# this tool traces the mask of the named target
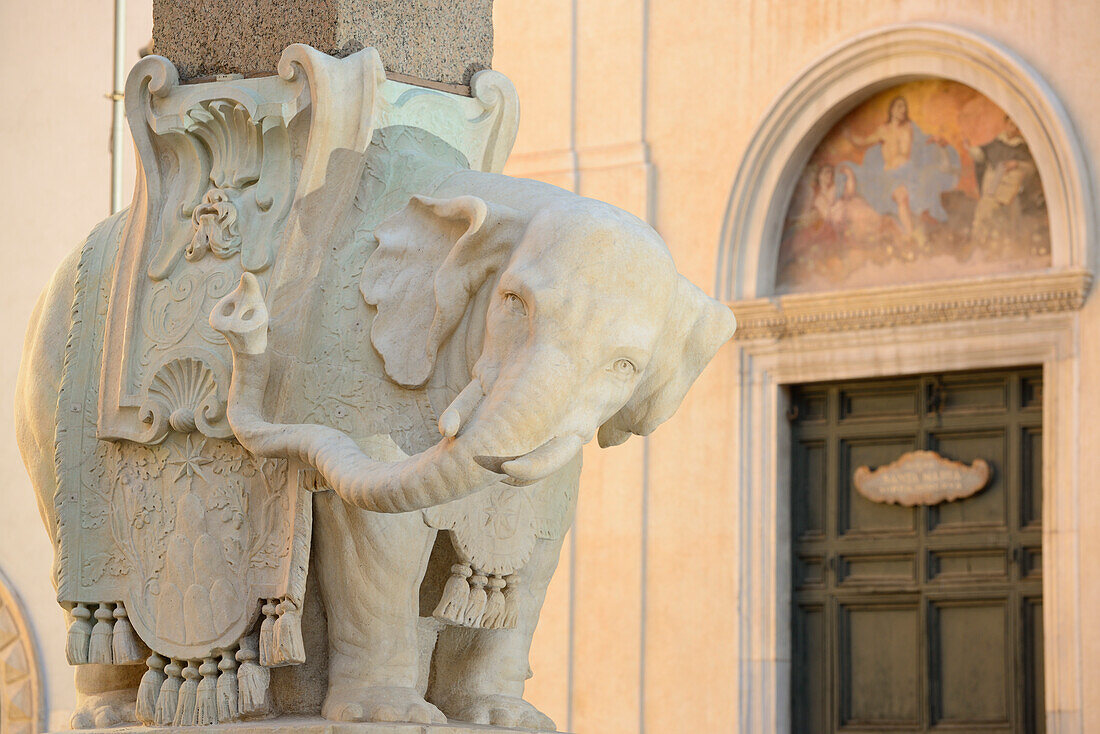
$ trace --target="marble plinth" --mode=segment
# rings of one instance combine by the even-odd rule
[[[202,734],[485,734],[489,732],[531,732],[534,730],[479,725],[459,722],[443,724],[391,723],[355,723],[330,721],[319,717],[286,717],[278,719],[251,721],[201,727]],[[179,734],[185,728],[168,726],[133,726],[78,730],[83,734]],[[72,729],[52,734],[73,734]]]

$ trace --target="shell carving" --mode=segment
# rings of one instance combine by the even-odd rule
[[[197,430],[205,435],[216,438],[225,438],[231,435],[231,430],[225,422],[225,400],[219,393],[216,379],[213,373],[203,361],[188,356],[168,361],[157,371],[148,386],[146,399],[141,408],[141,420],[149,425],[154,440],[160,440],[170,429],[187,434]]]

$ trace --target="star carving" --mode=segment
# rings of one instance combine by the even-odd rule
[[[177,467],[177,472],[173,481],[176,482],[185,477],[192,479],[197,475],[203,482],[207,481],[202,467],[212,463],[213,459],[203,454],[206,438],[201,438],[197,445],[193,443],[192,434],[188,434],[183,447],[174,446],[175,456],[168,460],[169,464]]]
[[[518,498],[514,490],[504,492],[494,493],[490,496],[488,506],[483,509],[483,526],[495,537],[501,539],[512,537],[518,529],[519,512],[516,506]]]

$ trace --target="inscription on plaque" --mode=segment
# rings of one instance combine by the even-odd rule
[[[944,458],[934,451],[921,450],[905,453],[895,461],[872,471],[868,466],[861,466],[855,470],[853,477],[856,489],[865,497],[876,502],[908,506],[931,505],[972,496],[987,485],[991,473],[989,463],[979,458],[970,465]]]

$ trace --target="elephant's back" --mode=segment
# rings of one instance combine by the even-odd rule
[[[55,475],[55,439],[59,395],[61,391],[67,347],[76,313],[78,289],[98,286],[108,277],[118,245],[118,238],[127,212],[122,211],[105,220],[95,227],[84,242],[67,255],[40,296],[32,313],[25,338],[15,396],[15,419],[17,442],[36,494],[40,513],[52,537],[56,529],[54,505]]]

